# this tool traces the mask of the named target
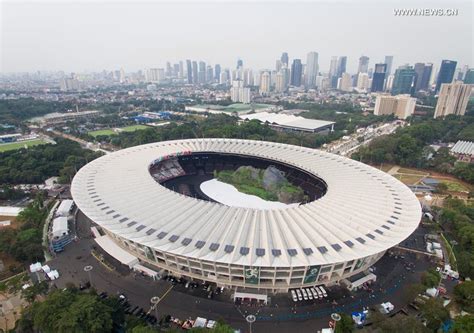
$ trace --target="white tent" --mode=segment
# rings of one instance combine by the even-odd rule
[[[58,217],[53,220],[52,229],[52,233],[53,237],[61,237],[66,235],[69,233],[68,228],[68,222],[67,217],[61,216],[62,217]]]
[[[193,325],[193,327],[204,327],[202,328],[206,327],[207,319],[205,319],[207,318],[197,317]]]
[[[40,271],[42,268],[42,264],[40,262],[36,262],[38,263],[31,264],[29,270],[30,268],[30,272],[33,273]]]
[[[59,278],[59,274],[57,270],[53,270],[48,273],[47,272],[48,277],[50,280],[54,280]]]
[[[117,245],[109,236],[105,235],[94,239],[100,247],[110,255],[119,261],[123,264],[129,266],[127,267],[131,268],[140,262],[138,258],[132,255]]]
[[[50,273],[51,271],[50,267],[47,265],[45,265],[41,267],[42,271],[45,273]]]
[[[73,200],[63,200],[60,204],[56,211],[56,215],[59,216],[65,216],[67,217],[72,208],[73,204]]]

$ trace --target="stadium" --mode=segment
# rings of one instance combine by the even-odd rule
[[[121,150],[96,159],[80,169],[73,180],[71,190],[73,198],[79,208],[117,248],[137,258],[139,263],[151,269],[180,277],[215,283],[219,286],[274,292],[285,292],[292,288],[319,285],[330,285],[365,271],[384,255],[387,250],[405,240],[417,227],[421,218],[421,208],[418,200],[408,187],[388,174],[354,160],[312,149],[284,144],[259,141],[228,139],[191,139],[153,143]],[[212,178],[215,170],[234,170],[243,165],[264,168],[272,164],[283,172],[291,183],[302,188],[308,198],[305,202],[279,209],[257,209],[224,204],[200,190],[201,183]]]

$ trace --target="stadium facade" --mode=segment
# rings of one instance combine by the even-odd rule
[[[389,249],[406,239],[417,227],[421,218],[421,208],[418,200],[408,187],[386,173],[351,159],[308,148],[269,142],[228,139],[193,139],[154,143],[125,149],[99,158],[84,166],[73,179],[71,192],[78,208],[107,234],[116,244],[158,271],[164,270],[174,275],[216,283],[220,286],[241,287],[277,292],[284,292],[291,288],[318,285],[329,285],[368,269]],[[247,163],[273,164],[284,169],[291,182],[303,188],[309,195],[310,200],[295,207],[270,210],[262,210],[227,206],[211,200],[205,200],[187,184],[166,185],[171,181],[184,177],[202,176],[220,169],[231,169]]]

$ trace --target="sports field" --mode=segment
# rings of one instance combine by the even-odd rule
[[[20,142],[16,142],[10,143],[0,144],[0,152],[3,152],[11,150],[16,150],[22,148],[26,148],[34,146],[49,143],[41,139],[32,139],[34,140],[29,140]]]
[[[132,126],[127,126],[122,128],[112,129],[104,129],[88,132],[88,134],[94,137],[101,136],[109,136],[117,134],[117,132],[123,132],[121,131],[128,132],[132,132],[138,130],[146,129],[150,127],[143,125],[130,125]]]

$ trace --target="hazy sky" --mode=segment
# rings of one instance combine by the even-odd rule
[[[231,2],[227,1],[213,2],[184,1],[164,2],[137,1],[121,2],[104,1],[100,2],[78,1],[72,3],[35,1],[26,2],[0,0],[0,65],[1,72],[34,71],[38,70],[93,71],[123,68],[128,71],[152,67],[164,67],[167,60],[172,63],[187,59],[203,60],[211,64],[219,63],[225,67],[234,67],[237,59],[242,57],[245,67],[260,68],[274,68],[276,59],[286,50],[291,58],[302,58],[305,64],[308,51],[318,51],[321,70],[328,70],[331,55],[348,55],[348,72],[356,71],[358,59],[362,54],[370,57],[370,67],[387,55],[394,55],[394,65],[418,62],[433,62],[437,68],[441,59],[458,60],[458,65],[473,64],[473,1],[347,1]],[[460,15],[453,17],[399,17],[394,15],[394,8],[457,8]]]

